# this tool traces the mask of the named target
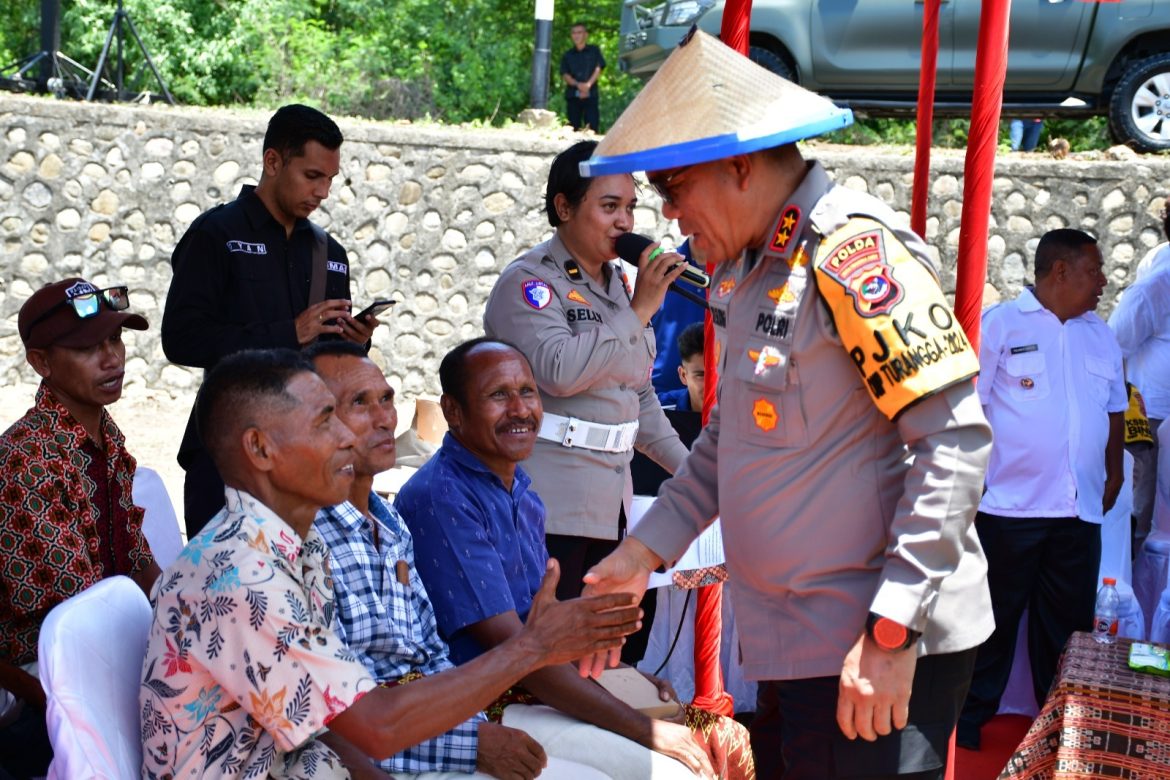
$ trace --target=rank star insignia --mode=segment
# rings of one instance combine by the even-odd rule
[[[796,205],[790,205],[783,212],[770,245],[770,249],[781,253],[785,252],[790,241],[795,232],[801,216],[801,211]]]
[[[575,290],[570,290],[566,297],[570,300],[592,307],[591,305],[585,297]]]
[[[778,415],[774,404],[766,399],[761,398],[754,401],[752,413],[755,424],[759,429],[765,432],[769,432],[776,428],[778,421]]]

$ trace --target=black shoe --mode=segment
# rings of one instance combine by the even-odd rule
[[[956,742],[957,746],[968,750],[979,751],[981,747],[981,727],[962,723],[959,723],[956,732]]]

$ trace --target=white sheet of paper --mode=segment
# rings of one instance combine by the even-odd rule
[[[718,565],[725,562],[721,530],[721,521],[717,518],[687,549],[673,567],[662,573],[654,572],[650,575],[648,587],[655,588],[672,584],[672,573],[676,570],[684,571]],[[635,527],[654,500],[652,496],[634,495],[627,527],[631,530]]]

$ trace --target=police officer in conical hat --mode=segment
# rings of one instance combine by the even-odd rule
[[[664,216],[677,219],[695,254],[716,265],[709,302],[718,342],[719,403],[688,458],[629,537],[585,577],[591,592],[644,589],[649,570],[675,559],[713,518],[720,515],[745,672],[761,682],[761,699],[780,711],[780,734],[753,741],[761,765],[783,756],[786,778],[943,776],[948,744],[970,677],[976,648],[993,629],[984,558],[973,525],[992,437],[971,381],[978,362],[941,289],[926,247],[889,206],[871,196],[835,185],[820,164],[804,160],[795,142],[849,124],[851,113],[765,70],[700,31],[674,52],[581,168],[591,176],[639,169],[662,196]],[[663,121],[680,105],[687,106],[687,121]]]

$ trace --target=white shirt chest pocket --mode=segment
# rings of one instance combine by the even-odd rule
[[[1051,393],[1050,378],[1046,366],[1045,356],[1037,351],[1011,355],[1006,358],[1004,371],[1007,391],[1012,400],[1024,403],[1046,399]]]
[[[1107,360],[1090,356],[1085,356],[1086,381],[1088,385],[1089,395],[1093,401],[1104,409],[1108,403],[1110,384],[1116,374],[1113,365]]]

